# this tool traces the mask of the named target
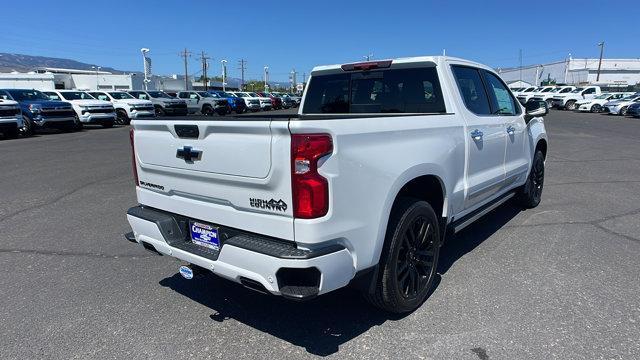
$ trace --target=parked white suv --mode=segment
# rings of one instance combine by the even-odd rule
[[[107,101],[111,102],[115,109],[116,113],[116,124],[123,125],[129,124],[132,119],[155,118],[155,110],[152,102],[148,100],[141,100],[135,98],[126,92],[122,91],[96,91],[94,92],[88,92],[91,96],[99,100]]]
[[[23,119],[21,110],[18,102],[9,99],[5,99],[0,96],[0,131],[4,136],[6,138],[16,138],[23,127]]]
[[[299,300],[309,299],[351,284],[360,288],[372,303],[390,312],[405,312],[417,309],[429,293],[436,274],[439,251],[443,241],[514,196],[527,208],[538,206],[542,196],[547,140],[543,117],[547,112],[546,104],[530,102],[524,108],[490,67],[462,59],[435,56],[316,67],[311,74],[297,117],[250,117],[251,121],[223,120],[157,120],[153,125],[133,120],[131,138],[138,205],[128,210],[127,217],[133,231],[124,237],[156,253],[172,256],[190,264],[180,267],[180,273],[188,279],[199,273],[211,272],[252,289]]]
[[[232,94],[236,95],[236,96],[244,99],[246,105],[248,110],[254,111],[258,111],[261,109],[260,98],[252,96],[249,93],[245,92],[232,92]]]
[[[271,98],[261,96],[253,92],[249,92],[248,95],[254,98],[258,98],[260,102],[260,109],[264,111],[266,111],[271,110],[272,106],[272,103]]]
[[[582,112],[589,112],[598,113],[603,111],[603,106],[607,103],[613,101],[619,100],[623,98],[633,94],[634,93],[603,93],[591,99],[586,99],[580,100],[575,103],[575,110]]]
[[[575,90],[575,86],[562,86],[554,88],[550,91],[542,93],[536,94],[529,100],[538,101],[545,101],[550,109],[553,105],[553,97],[559,94],[564,94],[569,93],[574,90]]]
[[[554,86],[544,86],[546,87],[541,87],[534,91],[529,92],[520,94],[516,97],[522,104],[526,104],[529,100],[535,97],[539,97],[551,92],[557,87]]]
[[[229,111],[228,100],[218,97],[216,97],[209,93],[204,91],[182,91],[177,94],[179,99],[184,100],[187,104],[188,109],[190,113],[196,113],[198,112],[204,115],[210,116],[216,114],[221,115],[226,115]]]
[[[71,104],[78,117],[80,124],[99,124],[106,128],[113,127],[116,119],[115,109],[110,102],[96,99],[91,96],[87,92],[71,90],[58,90],[56,91],[43,91],[44,94],[48,95],[51,100],[67,101]]]

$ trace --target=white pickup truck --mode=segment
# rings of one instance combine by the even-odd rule
[[[54,91],[42,91],[52,100],[66,101],[70,103],[77,115],[79,128],[84,124],[99,124],[106,128],[113,127],[116,120],[116,115],[114,107],[110,102],[96,99],[84,91],[64,90],[58,90]]]
[[[602,93],[600,86],[589,86],[577,88],[565,94],[554,95],[551,101],[552,101],[553,107],[560,109],[575,110],[576,106],[576,102],[581,100],[588,99],[592,99]]]
[[[490,67],[461,59],[436,56],[315,67],[297,115],[251,116],[239,120],[223,119],[133,121],[130,134],[138,206],[128,209],[127,217],[133,231],[124,237],[156,253],[174,257],[186,262],[179,271],[187,279],[209,271],[257,291],[303,301],[351,284],[362,290],[369,302],[385,310],[400,313],[415,310],[429,294],[435,276],[441,243],[512,197],[527,209],[539,204],[543,190],[547,137],[542,117],[549,111],[544,102],[529,102],[524,108]]]

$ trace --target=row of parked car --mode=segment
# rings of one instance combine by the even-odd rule
[[[566,86],[545,86],[541,87],[535,87],[519,88],[511,89],[518,99],[523,105],[530,101],[545,101],[550,108],[583,112],[604,113],[618,115],[630,115],[636,117],[640,116],[640,92],[603,92],[599,86],[588,86],[584,87]]]
[[[174,93],[159,91],[98,91],[54,90],[40,91],[33,89],[0,89],[0,131],[5,137],[14,138],[20,135],[30,136],[39,128],[55,128],[65,131],[77,131],[87,124],[93,124],[111,128],[114,124],[125,125],[135,119],[154,118],[158,116],[184,116],[190,114],[215,115],[224,115],[234,112],[239,114],[248,111],[256,111],[297,107],[302,99],[298,96],[284,93],[204,91],[185,91]]]

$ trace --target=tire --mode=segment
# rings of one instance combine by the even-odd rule
[[[83,124],[80,120],[77,114],[76,113],[74,123],[72,126],[72,131],[81,131],[83,128]]]
[[[116,117],[115,124],[120,125],[129,125],[131,120],[128,116],[126,111],[122,109],[117,109],[116,112]]]
[[[553,101],[550,99],[546,100],[546,101],[548,109],[552,109],[553,107]]]
[[[441,238],[438,219],[432,207],[427,202],[412,198],[399,198],[392,212],[380,260],[378,276],[374,293],[365,293],[365,298],[373,305],[385,311],[393,313],[404,313],[413,311],[421,305],[430,293],[436,273]]]
[[[244,113],[244,109],[236,108],[235,112],[238,114],[240,114]]]
[[[625,106],[621,108],[619,112],[619,115],[624,116],[626,116],[628,108],[629,107]]]
[[[537,150],[534,156],[530,173],[524,186],[520,190],[518,196],[519,201],[523,208],[528,209],[537,207],[541,200],[544,183],[545,160],[542,151]]]
[[[112,128],[114,126],[114,122],[112,121],[106,121],[102,123],[102,127],[105,128]]]
[[[154,107],[156,116],[165,116],[166,114],[166,113],[162,107],[158,105],[155,105]]]
[[[214,112],[220,116],[225,116],[227,113],[227,109],[225,108],[219,108]]]
[[[575,110],[575,101],[573,100],[569,100],[565,105],[565,109],[568,110],[572,111]]]
[[[34,133],[34,125],[32,121],[25,115],[23,115],[23,124],[24,122],[23,129],[23,136],[26,137],[32,136]]]
[[[590,110],[593,113],[598,113],[602,112],[602,106],[599,104],[593,104]]]
[[[206,116],[212,116],[214,113],[213,108],[209,105],[207,104],[202,107],[201,113]]]
[[[13,128],[5,130],[4,134],[5,139],[14,139],[18,137],[19,132],[17,127],[15,128]]]

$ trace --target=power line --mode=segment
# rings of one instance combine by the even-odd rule
[[[181,53],[180,51],[179,56],[183,57],[184,61],[184,66],[185,84],[185,90],[189,90],[188,83],[188,59],[191,55],[191,52],[189,52],[186,47]]]
[[[239,68],[237,69],[241,70],[241,80],[240,89],[243,90],[244,84],[244,78],[246,67],[246,60],[242,59],[241,58],[238,62],[239,64]]]

